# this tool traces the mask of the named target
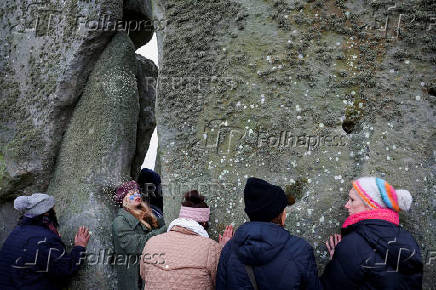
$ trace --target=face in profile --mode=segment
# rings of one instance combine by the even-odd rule
[[[129,207],[137,207],[141,205],[141,196],[139,192],[139,190],[135,189],[131,189],[124,198],[123,201],[123,205]]]
[[[349,215],[355,214],[361,212],[366,211],[370,209],[359,196],[357,192],[353,187],[349,192],[349,198],[345,205],[345,207],[348,211]]]

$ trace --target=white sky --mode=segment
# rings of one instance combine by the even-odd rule
[[[144,161],[141,168],[147,167],[146,168],[154,169],[155,165],[157,151],[158,143],[158,139],[156,127],[151,137],[150,145],[148,150]],[[145,57],[152,60],[158,66],[158,54],[156,34],[154,32],[152,39],[145,45],[136,50],[136,53],[140,54]]]

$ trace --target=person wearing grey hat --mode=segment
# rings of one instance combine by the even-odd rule
[[[21,213],[18,224],[10,234],[0,250],[0,289],[63,289],[68,281],[78,270],[83,260],[82,256],[85,252],[90,236],[88,229],[84,226],[80,226],[75,238],[75,245],[70,254],[66,253],[64,244],[61,239],[57,229],[58,223],[54,209],[55,201],[54,197],[43,193],[35,193],[30,196],[19,196],[14,201],[14,208]]]
[[[286,195],[281,187],[271,184],[264,180],[252,177],[247,179],[244,194],[245,211],[250,220],[239,227],[234,234],[232,239],[222,249],[217,271],[216,290],[235,289],[321,289],[312,246],[303,239],[292,235],[284,228],[286,216],[285,208],[293,203],[294,199]]]

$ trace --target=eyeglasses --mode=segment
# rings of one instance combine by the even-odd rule
[[[135,193],[134,193],[131,195],[130,195],[129,199],[132,200],[136,199],[138,196],[140,199],[141,195],[140,196],[139,191],[135,191]]]

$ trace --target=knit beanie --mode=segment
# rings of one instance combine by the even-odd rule
[[[412,197],[409,191],[405,190],[396,190],[389,184],[385,180],[375,177],[363,177],[353,181],[353,187],[358,193],[362,200],[372,208],[386,208],[399,212],[400,210],[407,211],[409,210],[412,202]]]
[[[53,196],[41,193],[35,193],[30,196],[21,196],[17,197],[14,201],[14,208],[22,213],[27,217],[32,218],[45,213],[49,211],[50,209],[54,207],[55,200]]]
[[[140,190],[140,188],[137,182],[132,180],[124,183],[121,185],[116,189],[116,193],[114,198],[116,203],[122,206],[122,203],[124,198],[128,193],[131,190]]]
[[[152,170],[147,168],[143,168],[140,173],[138,177],[138,183],[142,190],[142,192],[149,203],[157,207],[162,211],[163,209],[163,198],[161,184],[161,180],[160,175],[156,172]],[[154,192],[150,192],[151,189]],[[153,186],[150,185],[154,185],[154,191]]]
[[[252,177],[247,179],[247,182],[244,189],[244,198],[245,208],[244,210],[249,217],[251,221],[264,221],[269,222],[279,215],[284,209],[288,205],[288,201],[284,191],[279,186],[273,185],[262,179]]]
[[[161,179],[159,174],[153,170],[152,170],[148,168],[142,168],[138,177],[138,183],[143,189],[144,192],[147,189],[143,187],[148,183],[152,183],[153,184],[157,187],[161,184]]]

